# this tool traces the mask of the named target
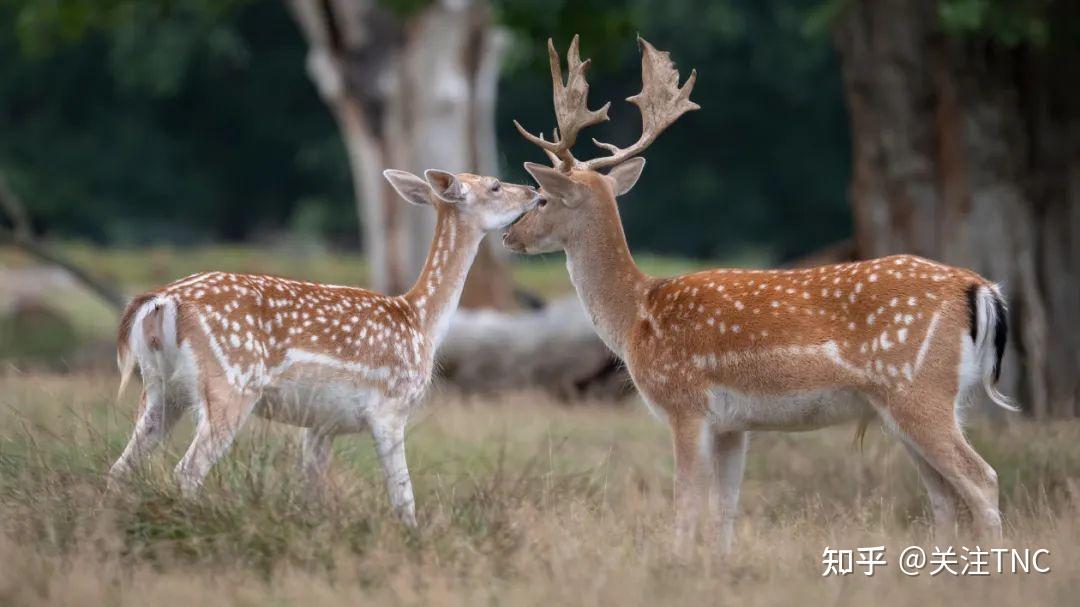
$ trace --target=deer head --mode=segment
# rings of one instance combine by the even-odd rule
[[[515,125],[524,137],[541,148],[553,163],[552,167],[525,162],[525,168],[541,186],[541,198],[537,206],[512,226],[504,236],[504,244],[518,252],[537,253],[561,249],[573,238],[587,237],[587,233],[601,217],[618,217],[613,198],[630,191],[640,175],[646,161],[639,156],[661,133],[684,113],[700,107],[688,99],[696,79],[696,71],[692,71],[685,83],[679,87],[679,75],[668,52],[658,50],[639,36],[638,42],[642,55],[642,91],[626,100],[638,107],[642,120],[642,131],[638,140],[625,149],[593,139],[594,144],[610,154],[581,162],[570,152],[582,128],[608,120],[608,103],[593,112],[587,105],[588,85],[584,77],[590,61],[581,61],[579,55],[579,37],[575,36],[567,53],[568,76],[564,84],[559,57],[550,38],[548,44],[553,84],[553,99],[558,126],[551,140],[530,133],[515,120]],[[610,168],[606,175],[598,171]]]
[[[494,177],[462,173],[457,174],[432,169],[425,171],[424,179],[405,171],[389,169],[382,173],[398,194],[408,202],[419,205],[431,205],[458,214],[467,219],[480,230],[487,231],[504,228],[534,206],[539,198],[538,192],[530,186],[503,183]]]

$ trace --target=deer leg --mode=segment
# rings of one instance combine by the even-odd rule
[[[671,417],[673,435],[675,459],[674,501],[675,505],[675,551],[685,556],[692,542],[696,539],[702,504],[709,477],[706,456],[711,438],[704,416],[690,413],[677,417]]]
[[[998,540],[1003,532],[998,502],[998,486],[996,473],[990,465],[976,453],[964,437],[953,413],[954,401],[945,399],[939,410],[942,414],[925,415],[926,409],[919,415],[907,415],[901,411],[891,412],[898,428],[908,443],[951,487],[968,508],[972,517],[976,535]]]
[[[334,438],[333,434],[317,428],[307,428],[304,433],[300,465],[300,469],[309,489],[314,493],[321,493],[325,488],[327,476],[333,453],[332,448]]]
[[[913,447],[905,442],[905,447],[918,470],[920,479],[927,491],[932,510],[934,529],[934,537],[939,540],[946,540],[956,536],[958,520],[958,509],[962,504],[959,496],[947,480]]]
[[[121,455],[110,469],[108,477],[109,490],[115,489],[119,483],[133,472],[142,461],[167,437],[183,413],[184,408],[167,399],[159,382],[148,382],[142,393],[140,401],[140,414],[128,443]]]
[[[207,382],[202,401],[199,405],[201,415],[196,427],[195,436],[187,451],[174,470],[174,474],[183,493],[192,498],[198,491],[205,477],[213,466],[229,449],[237,434],[250,415],[257,400],[256,396],[235,390],[219,379]]]
[[[967,505],[972,517],[975,532],[978,537],[997,539],[1002,538],[1002,522],[999,507],[998,481],[996,472],[971,446],[956,427],[941,454],[932,462],[952,485]]]
[[[406,526],[414,528],[417,526],[413,489],[405,457],[405,433],[406,419],[402,416],[392,416],[387,418],[371,420],[371,428],[378,457],[383,471],[390,502],[395,512]]]
[[[711,515],[717,527],[717,538],[720,550],[724,554],[730,553],[734,529],[734,523],[737,516],[739,494],[743,476],[748,441],[746,432],[732,432],[714,431],[712,438],[713,477],[711,486],[709,503]]]

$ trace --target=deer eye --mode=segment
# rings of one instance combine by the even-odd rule
[[[501,183],[497,181],[491,186],[490,191],[493,192],[499,192],[501,189]]]
[[[541,198],[538,203],[538,207],[541,208],[546,207],[549,201],[545,198]]]

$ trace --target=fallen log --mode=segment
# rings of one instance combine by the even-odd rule
[[[487,310],[459,310],[452,319],[450,328],[437,356],[440,380],[467,392],[489,393],[507,389],[540,388],[565,401],[604,399],[621,400],[633,392],[632,384],[623,364],[597,336],[585,311],[576,296],[551,301],[541,309],[510,312]]]

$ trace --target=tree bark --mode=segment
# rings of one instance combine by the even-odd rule
[[[407,289],[421,269],[433,231],[434,215],[428,210],[404,205],[380,175],[384,168],[398,168],[420,174],[427,168],[497,175],[494,127],[494,103],[504,35],[493,25],[486,1],[435,1],[403,22],[372,0],[289,0],[290,9],[309,45],[308,72],[337,121],[349,156],[369,273],[369,286],[382,292],[399,293]],[[462,298],[462,306],[508,309],[515,306],[505,261],[488,240],[484,244],[469,275]]]
[[[1010,303],[1011,336],[1001,381],[1034,416],[1074,416],[1080,413],[1080,289],[1080,121],[1076,93],[1062,83],[1077,82],[1076,61],[1065,61],[1052,49],[1006,48],[990,39],[976,36],[949,37],[940,30],[936,0],[878,0],[854,3],[837,24],[834,40],[841,59],[851,125],[854,164],[850,194],[855,222],[856,251],[861,258],[907,251],[974,269],[1001,284]],[[1057,2],[1055,19],[1077,18],[1075,9]]]

